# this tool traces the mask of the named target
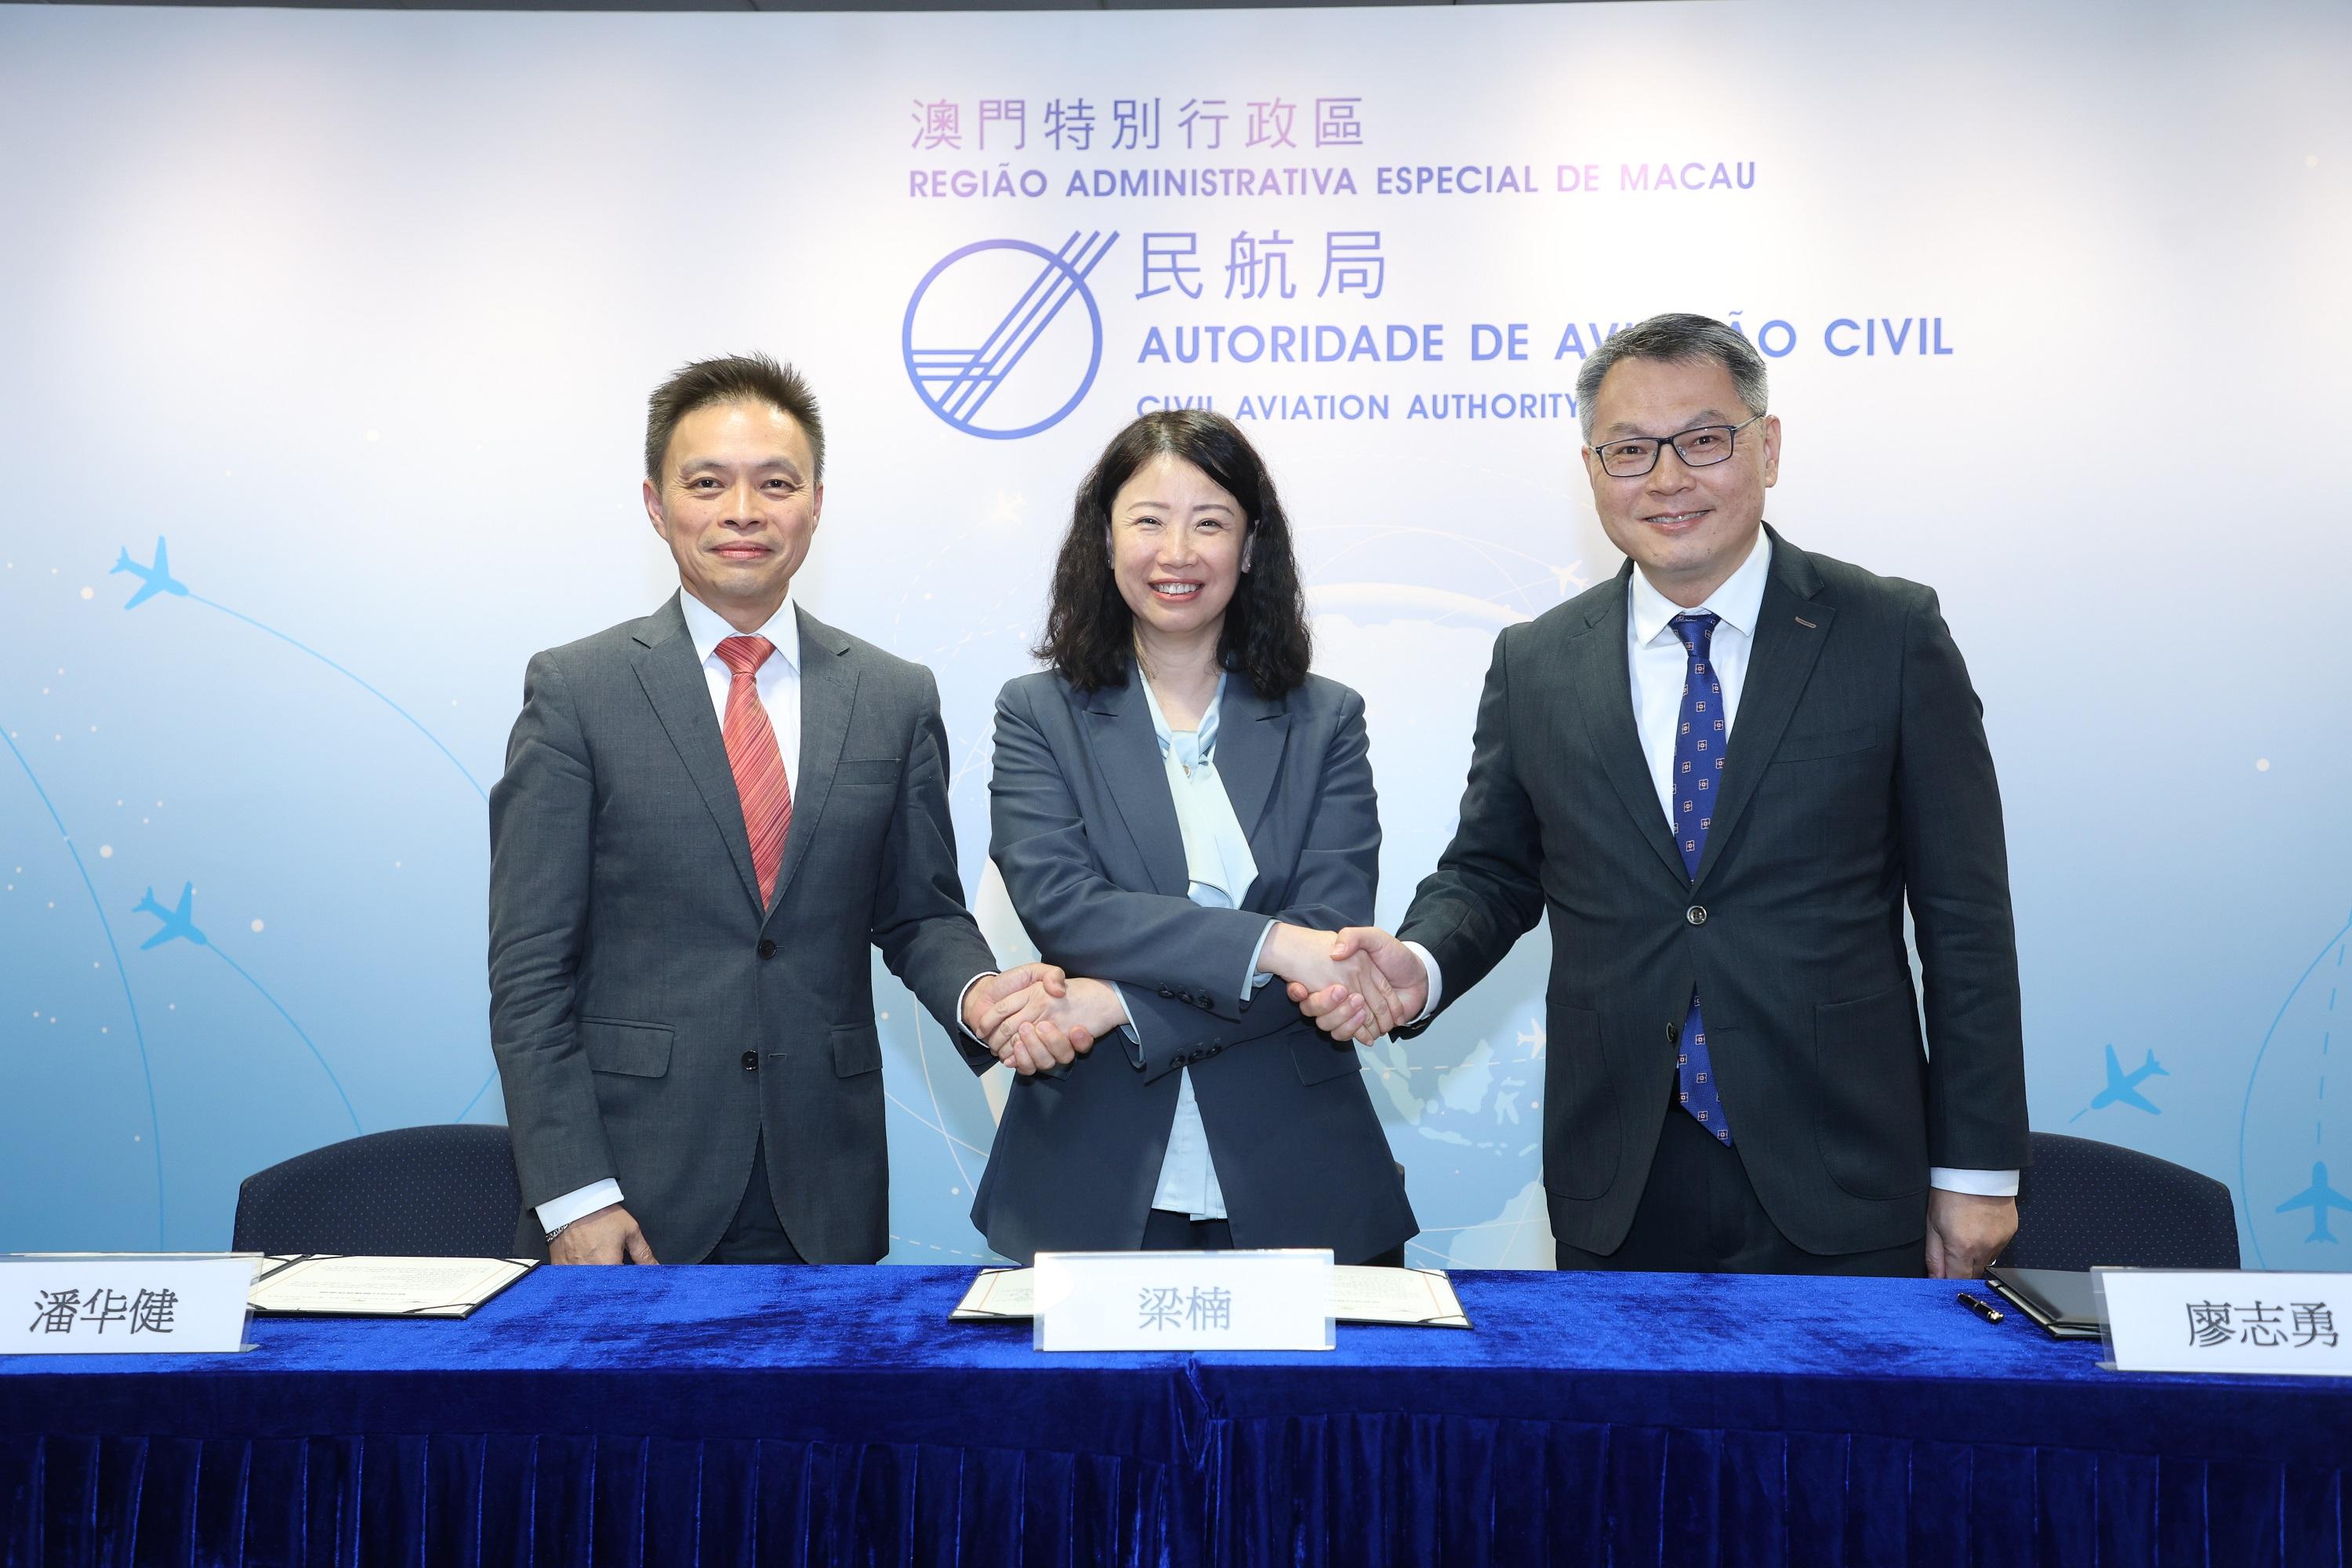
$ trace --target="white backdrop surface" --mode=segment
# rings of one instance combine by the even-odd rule
[[[807,371],[828,415],[826,518],[799,590],[812,610],[939,671],[955,755],[954,805],[968,888],[983,885],[990,702],[1026,658],[1072,487],[1109,434],[1155,400],[1204,402],[1248,422],[1298,523],[1325,671],[1365,691],[1386,831],[1380,913],[1392,922],[1449,834],[1491,637],[1615,571],[1577,464],[1571,384],[1584,352],[1616,325],[1674,308],[1735,319],[1769,352],[1787,447],[1769,517],[1799,544],[1937,585],[1984,699],[2010,817],[2034,1125],[2142,1147],[2231,1184],[2251,1266],[2343,1268],[2352,1217],[2278,1205],[2313,1186],[2352,1193],[2352,1123],[2326,1098],[2332,1033],[2352,1034],[2344,643],[2352,346],[2352,14],[2340,5],[1907,7],[1756,3],[965,16],[562,16],[0,8],[0,1248],[221,1246],[243,1174],[355,1130],[502,1115],[486,1040],[484,808],[530,652],[650,609],[675,581],[635,499],[644,395],[682,360],[760,346]],[[1546,943],[1540,932],[1423,1039],[1367,1053],[1372,1088],[1425,1226],[1415,1260],[1479,1267],[1549,1260],[1538,1178]],[[897,1260],[983,1257],[966,1214],[999,1104],[892,982],[883,987]]]

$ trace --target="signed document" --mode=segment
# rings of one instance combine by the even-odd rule
[[[257,1313],[442,1318],[464,1318],[537,1266],[532,1260],[499,1258],[304,1255],[268,1258],[250,1291],[248,1304]]]
[[[1343,1265],[1334,1269],[1332,1317],[1345,1322],[1467,1329],[1471,1327],[1447,1276],[1443,1270]]]
[[[1339,1322],[1467,1329],[1471,1327],[1446,1274],[1439,1270],[1350,1266],[1334,1268],[1330,1316]],[[1027,1321],[1034,1316],[1033,1269],[1009,1268],[982,1271],[950,1315],[950,1321]]]

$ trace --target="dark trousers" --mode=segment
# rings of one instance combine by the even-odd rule
[[[1835,1255],[1811,1254],[1789,1240],[1771,1221],[1755,1193],[1737,1150],[1722,1144],[1685,1111],[1670,1107],[1631,1229],[1616,1251],[1603,1255],[1558,1242],[1557,1267],[1562,1269],[1922,1277],[1925,1273],[1924,1236],[1895,1247]],[[1547,1194],[1555,1230],[1561,1228],[1559,1197]]]
[[[1193,1220],[1184,1214],[1154,1208],[1149,1211],[1140,1250],[1232,1250],[1234,1245],[1229,1222],[1223,1220]],[[1360,1262],[1369,1266],[1402,1267],[1404,1261],[1402,1246]],[[1339,1262],[1359,1261],[1341,1258]]]
[[[735,1217],[715,1248],[703,1261],[725,1264],[801,1264],[804,1262],[785,1231],[771,1192],[762,1136],[756,1145],[752,1169]]]

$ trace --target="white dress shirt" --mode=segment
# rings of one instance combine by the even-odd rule
[[[1688,611],[1664,596],[1637,567],[1630,575],[1627,636],[1632,701],[1646,763],[1670,829],[1674,819],[1674,758],[1689,653],[1670,623],[1676,615],[1711,613],[1718,618],[1709,643],[1709,661],[1721,689],[1727,748],[1736,723],[1771,559],[1771,539],[1760,531],[1747,561],[1699,606]],[[2019,1172],[1965,1170],[1934,1166],[1929,1173],[1931,1186],[1986,1196],[2014,1196],[2018,1190]],[[1420,943],[1407,943],[1429,973],[1430,990],[1423,1018],[1436,1010],[1443,992],[1439,973],[1432,955]]]
[[[801,715],[800,643],[793,599],[789,591],[778,609],[754,635],[768,638],[775,649],[754,672],[757,692],[787,768],[788,781],[796,784],[800,755]],[[701,664],[716,715],[723,732],[726,704],[734,672],[717,652],[720,641],[741,634],[688,591],[678,595],[688,636]],[[543,1230],[551,1231],[625,1199],[616,1180],[608,1178],[539,1205],[536,1211]]]

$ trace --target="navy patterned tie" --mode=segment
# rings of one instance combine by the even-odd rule
[[[1695,879],[1720,785],[1727,740],[1721,688],[1710,658],[1711,636],[1720,618],[1709,612],[1675,616],[1671,624],[1689,655],[1673,763],[1675,839],[1688,874]],[[1687,1017],[1681,1030],[1677,1068],[1677,1103],[1727,1146],[1733,1142],[1714,1079],[1698,995],[1695,987]]]

